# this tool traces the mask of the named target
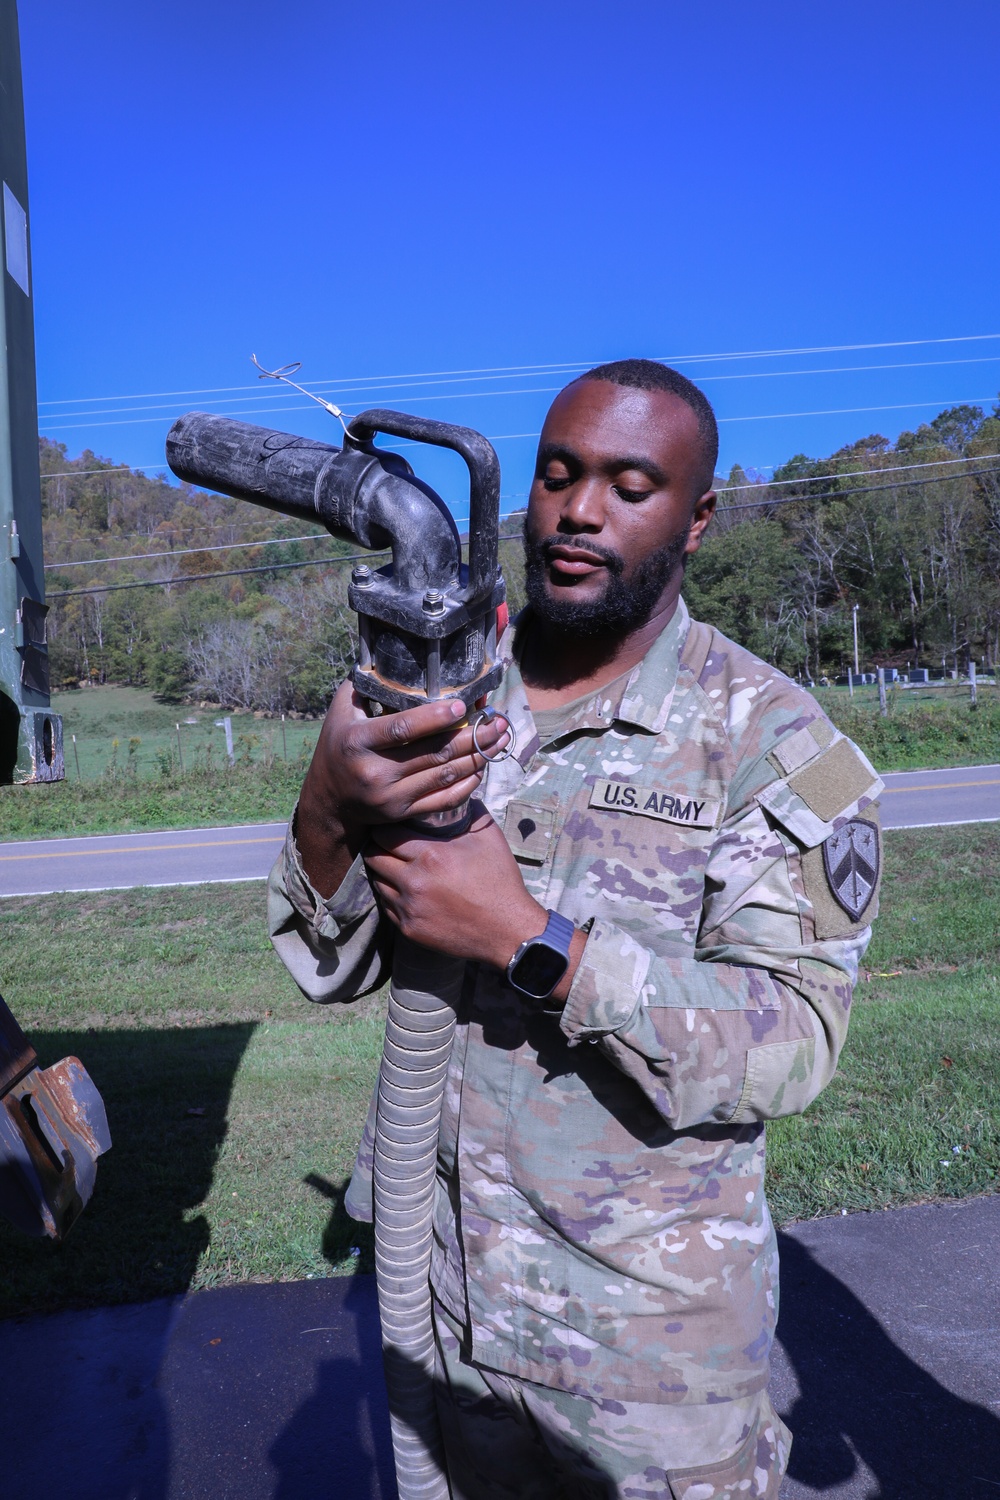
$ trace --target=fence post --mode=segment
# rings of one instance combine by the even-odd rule
[[[848,665],[847,673],[848,679],[849,694],[852,699],[854,695],[854,685],[852,669],[850,665]]]
[[[72,737],[73,748],[78,781],[82,779],[80,771],[77,744],[77,738],[74,732]]]
[[[281,725],[283,748],[283,756],[286,763],[288,758],[287,753],[286,729],[285,714],[281,713]]]
[[[183,775],[184,769],[180,725],[177,721],[176,726],[178,749],[179,769]]]
[[[878,687],[880,712],[882,716],[887,716],[887,705],[884,668],[880,666],[877,670]]]
[[[969,665],[970,701],[972,707],[977,707],[977,671],[975,659],[970,658]]]

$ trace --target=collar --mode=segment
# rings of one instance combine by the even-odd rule
[[[666,727],[678,675],[680,654],[690,626],[690,616],[683,599],[679,598],[675,611],[640,663],[635,667],[614,701],[600,688],[581,705],[572,718],[561,727],[558,740],[583,729],[607,730],[615,721],[652,733],[661,733]],[[525,768],[542,743],[529,706],[515,651],[515,636],[518,620],[513,620],[499,642],[498,653],[506,666],[504,679],[491,698],[492,705],[507,717],[517,736],[516,760]]]

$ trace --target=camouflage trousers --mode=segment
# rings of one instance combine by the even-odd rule
[[[707,1405],[598,1401],[509,1377],[465,1362],[461,1356],[461,1333],[437,1303],[435,1313],[438,1404],[446,1451],[452,1500],[653,1500],[777,1500],[792,1440],[764,1391],[743,1400]]]

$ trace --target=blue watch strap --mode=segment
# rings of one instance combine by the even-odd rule
[[[575,930],[575,926],[571,921],[555,911],[549,910],[546,928],[537,941],[542,941],[561,952],[568,960],[570,955],[570,946]]]

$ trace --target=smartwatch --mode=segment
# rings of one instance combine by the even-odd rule
[[[510,985],[531,999],[542,1000],[550,996],[566,972],[569,962],[571,941],[575,931],[574,923],[550,909],[546,927],[542,934],[519,945],[506,969],[506,977]]]

